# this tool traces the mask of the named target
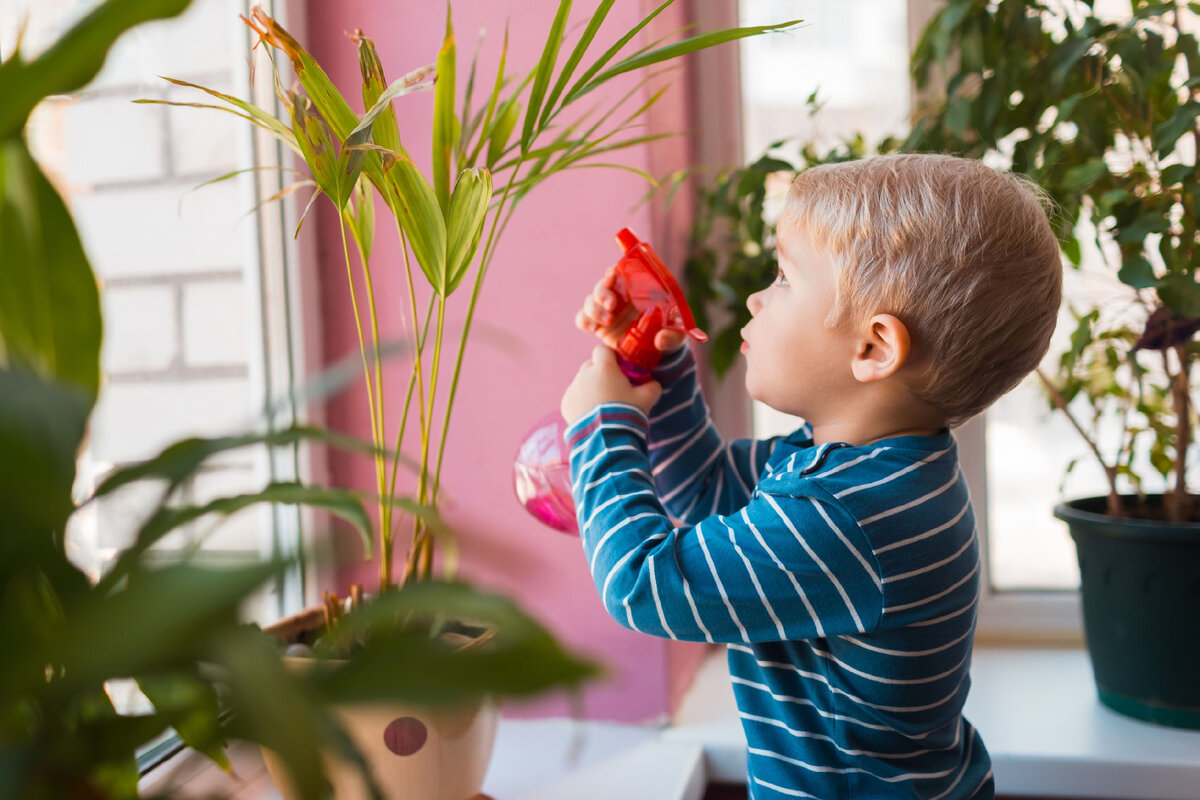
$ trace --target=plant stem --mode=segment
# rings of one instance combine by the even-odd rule
[[[1186,341],[1174,347],[1180,366],[1178,374],[1174,378],[1171,389],[1176,415],[1175,482],[1168,506],[1168,519],[1172,522],[1184,522],[1191,520],[1191,503],[1187,485],[1187,454],[1190,448],[1192,434],[1190,420],[1191,411],[1190,402],[1190,356]]]
[[[390,530],[393,508],[384,493],[386,482],[386,458],[383,450],[386,441],[385,406],[383,387],[381,341],[379,324],[370,266],[362,242],[359,241],[352,227],[351,231],[362,266],[369,310],[374,356],[375,384],[375,393],[376,403],[372,412],[373,435],[376,452],[375,456],[379,501],[381,552],[382,559],[382,531]],[[363,202],[372,202],[369,192]]]
[[[378,501],[381,524],[380,529],[380,557],[384,558],[384,543],[386,539],[382,522],[386,503],[383,494],[385,482],[384,461],[382,450],[384,444],[379,426],[381,415],[381,405],[377,407],[373,388],[360,311],[357,300],[346,234],[346,224],[343,211],[339,216],[339,230],[348,279],[350,293],[364,371],[364,375],[368,398],[369,411],[371,415],[373,443],[375,448],[376,475],[380,497]],[[377,322],[375,328],[376,355],[377,365],[379,360]],[[376,322],[373,301],[371,307],[372,323]]]
[[[1104,471],[1109,488],[1107,499],[1106,513],[1110,516],[1120,518],[1126,515],[1116,486],[1117,468],[1108,464],[1101,453],[1094,438],[1086,432],[1069,409],[1067,403],[1057,388],[1045,375],[1040,369],[1036,369],[1036,373],[1050,397],[1054,406],[1062,412],[1088,445]]]
[[[514,167],[494,214],[487,241],[480,259],[480,265],[469,302],[462,335],[456,358],[454,371],[452,377],[435,466],[434,489],[435,497],[440,485],[440,473],[451,414],[455,398],[469,332],[481,286],[494,252],[498,228],[503,229],[499,221],[505,205],[523,162],[523,157]]]
[[[421,348],[414,341],[414,370],[417,380],[419,420],[420,424],[422,463],[426,460],[429,443],[429,429],[425,403],[424,378],[421,362]],[[398,218],[395,218],[398,234],[402,245],[411,315],[414,331],[418,324],[417,312],[411,266],[406,239]],[[387,531],[385,535],[388,545],[388,556],[386,564],[386,573],[381,574],[381,593],[391,585],[391,531]],[[423,502],[425,495],[426,474],[423,467],[418,476],[418,502]],[[405,568],[405,581],[410,577],[408,567]],[[414,534],[414,549],[417,542]],[[413,554],[410,549],[410,561]]]

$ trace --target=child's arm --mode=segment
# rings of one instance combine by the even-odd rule
[[[656,337],[656,344],[664,354],[652,377],[663,386],[663,396],[651,412],[650,454],[654,480],[666,508],[676,519],[693,523],[713,514],[729,513],[745,504],[777,440],[745,439],[724,443],[712,422],[696,376],[696,364],[681,332],[664,328]],[[616,272],[610,268],[586,298],[574,321],[579,329],[596,335],[606,346],[614,349],[637,316],[632,306],[624,304],[613,290]]]
[[[749,503],[732,514],[706,517],[695,525],[673,526],[658,498],[649,472],[647,416],[635,405],[609,402],[597,406],[570,425],[567,432],[581,536],[596,585],[609,613],[625,626],[654,635],[685,640],[735,642],[791,640],[861,632],[875,628],[882,613],[882,584],[875,559],[857,524],[837,501],[815,489],[804,497],[755,493]]]
[[[665,354],[653,377],[663,385],[663,395],[650,413],[649,452],[653,478],[663,504],[675,519],[692,524],[715,514],[729,514],[749,502],[753,488],[779,438],[723,441],[712,420],[697,378],[695,360],[686,346],[673,353]]]

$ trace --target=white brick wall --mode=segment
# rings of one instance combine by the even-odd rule
[[[81,99],[67,107],[65,113],[65,139],[66,172],[73,184],[91,186],[105,183],[155,178],[167,173],[164,143],[166,132],[163,107],[150,104],[135,104],[124,96],[100,96]]]
[[[171,285],[150,285],[146,286],[114,286],[105,288],[101,295],[105,327],[102,358],[105,369],[111,373],[146,372],[168,369],[177,361],[179,350],[177,316],[177,290]]]
[[[179,438],[196,435],[214,436],[244,431],[251,415],[248,380],[244,377],[183,380],[158,379],[110,380],[103,388],[91,422],[90,449],[95,460],[113,463],[124,463],[156,455],[164,446]],[[225,458],[246,464],[246,456],[236,455]]]
[[[239,219],[247,210],[234,181],[227,181],[189,192],[199,181],[177,181],[172,179],[141,186],[101,188],[81,192],[72,198],[72,209],[86,249],[98,274],[104,279],[192,272],[200,273],[241,268],[244,257],[242,237],[249,220]]]
[[[168,120],[168,133],[167,142],[172,163],[176,174],[181,175],[206,174],[215,171],[222,175],[236,169],[237,136],[242,126],[248,123],[230,114],[212,110],[186,107],[157,106],[166,112]],[[163,82],[168,88],[164,98],[174,102],[202,102],[198,90],[172,86]],[[227,94],[236,94],[233,87],[221,82],[202,82],[202,84]]]
[[[189,366],[210,366],[243,365],[247,364],[249,342],[247,329],[248,309],[241,279],[206,282],[190,282],[183,287],[182,313],[183,347],[184,362]]]

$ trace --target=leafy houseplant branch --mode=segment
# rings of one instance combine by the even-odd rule
[[[1084,429],[1070,409],[1065,399],[1051,380],[1038,368],[1036,373],[1053,404],[1068,420],[1088,446],[1103,470],[1109,487],[1107,497],[1107,513],[1111,516],[1122,518],[1125,514],[1116,482],[1118,471],[1116,466],[1110,466],[1101,451],[1095,438]]]

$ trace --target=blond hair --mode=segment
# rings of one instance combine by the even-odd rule
[[[912,389],[916,397],[936,407],[953,427],[979,413],[1027,376],[1045,355],[1056,321],[1061,295],[1062,268],[1059,248],[1047,217],[1047,200],[1029,180],[967,159],[938,155],[900,154],[814,167],[800,174],[791,186],[779,226],[801,226],[819,251],[831,258],[837,270],[836,301],[825,323],[832,327],[861,323],[878,313],[892,314],[907,326],[911,340]]]

